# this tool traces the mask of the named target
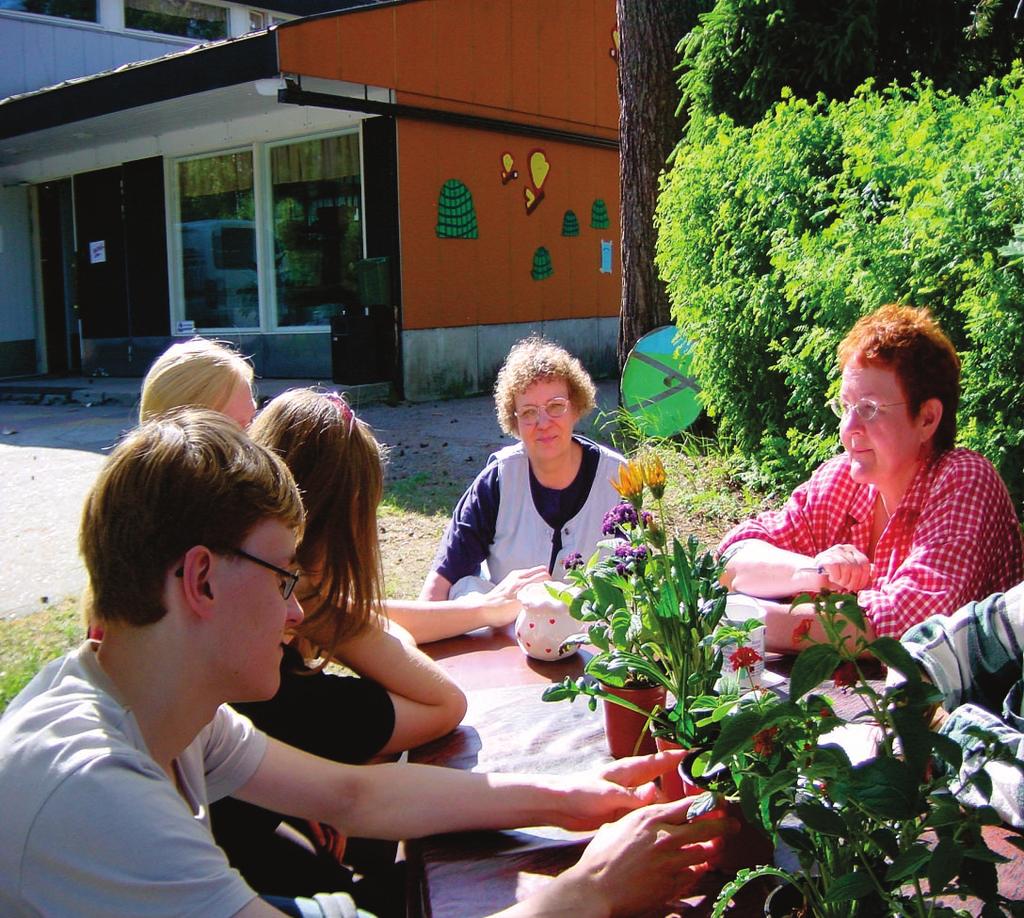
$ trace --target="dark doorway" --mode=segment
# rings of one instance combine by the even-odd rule
[[[122,173],[121,166],[77,175],[74,179],[74,186],[78,265],[78,299],[84,338],[132,337],[128,308],[122,206]]]
[[[40,255],[47,372],[53,374],[77,374],[81,372],[81,344],[75,292],[75,257],[73,208],[71,180],[66,179],[37,186],[37,195],[40,237]]]
[[[83,337],[92,349],[91,370],[119,376],[141,375],[152,355],[137,352],[135,339],[169,334],[166,234],[164,200],[163,162],[160,156],[74,176],[75,223],[77,246],[77,295]]]

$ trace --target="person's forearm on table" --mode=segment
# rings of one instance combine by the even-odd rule
[[[825,642],[827,637],[813,606],[809,602],[794,606],[784,601],[760,600],[766,611],[765,622],[765,645],[767,650],[779,653],[795,653],[821,642]],[[874,640],[875,634],[870,620],[866,618],[864,636],[867,641]],[[852,639],[856,636],[856,630],[847,622],[843,632]],[[808,621],[809,626],[802,625]]]
[[[420,601],[429,602],[435,602],[448,599],[452,582],[435,570],[430,572],[425,579],[419,598]]]
[[[424,765],[397,764],[372,766],[360,769],[352,792],[345,798],[338,816],[345,831],[353,835],[393,839],[414,838],[439,833],[483,829],[504,829],[535,825],[550,825],[577,830],[591,829],[605,821],[615,819],[646,801],[629,789],[607,784],[601,788],[599,806],[592,799],[585,801],[572,780],[551,775],[481,774]]]
[[[417,644],[425,644],[455,636],[492,624],[488,614],[489,610],[475,604],[445,598],[436,600],[387,600],[385,606],[389,620],[398,624],[412,635]]]
[[[813,558],[781,548],[755,538],[733,544],[726,551],[728,558],[723,583],[729,590],[757,597],[776,598],[796,595],[802,592],[815,592],[827,585],[827,578],[817,572]]]

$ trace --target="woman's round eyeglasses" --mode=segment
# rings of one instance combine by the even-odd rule
[[[881,409],[907,404],[905,401],[881,404],[867,398],[863,398],[851,405],[841,400],[839,396],[835,396],[827,402],[834,414],[841,419],[850,411],[856,414],[859,419],[864,422],[870,422],[876,417]]]
[[[544,406],[526,405],[516,411],[515,415],[520,424],[524,426],[533,426],[538,423],[542,412],[549,418],[555,419],[564,416],[571,404],[569,399],[564,397],[551,398]]]

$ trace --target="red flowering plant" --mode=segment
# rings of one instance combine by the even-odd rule
[[[853,595],[829,594],[797,597],[797,602],[813,602],[826,639],[816,642],[803,625],[795,628],[794,641],[811,644],[793,662],[787,699],[772,692],[752,691],[720,707],[721,731],[710,754],[710,767],[728,769],[747,820],[763,828],[776,846],[776,864],[742,871],[722,891],[713,914],[720,917],[739,888],[758,876],[775,876],[797,887],[804,901],[800,915],[834,918],[849,916],[946,916],[962,914],[942,903],[952,896],[972,895],[984,901],[983,916],[1002,915],[1007,902],[998,894],[995,864],[1004,859],[987,848],[982,826],[1000,821],[991,806],[970,807],[956,798],[963,781],[989,800],[992,783],[983,770],[963,779],[961,746],[928,727],[940,695],[900,643],[892,638],[866,639],[864,614]],[[988,760],[1016,764],[1012,753],[992,735],[978,729]],[[869,677],[872,656],[903,677],[887,684]],[[840,707],[860,709],[852,718],[840,717],[828,692],[842,700]]]
[[[598,650],[586,665],[585,676],[548,687],[543,696],[548,701],[571,700],[585,695],[593,708],[599,698],[644,714],[649,713],[607,690],[643,686],[663,686],[669,695],[664,709],[656,709],[650,719],[653,731],[686,747],[707,743],[717,734],[718,724],[707,717],[720,703],[716,688],[723,666],[723,654],[715,633],[724,615],[727,591],[719,582],[725,565],[691,535],[685,542],[666,536],[663,501],[666,485],[665,471],[660,461],[652,457],[630,460],[613,483],[624,500],[605,514],[604,534],[609,538],[599,544],[599,551],[584,564],[581,558],[567,559],[566,578],[573,587],[564,593],[572,614],[587,629],[566,642],[589,643]]]

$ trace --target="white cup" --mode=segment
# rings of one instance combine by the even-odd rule
[[[727,598],[725,611],[721,622],[740,626],[752,618],[758,619],[762,624],[749,632],[746,642],[742,644],[731,642],[722,645],[723,661],[719,690],[723,692],[748,690],[752,684],[761,684],[764,671],[765,641],[765,607],[755,598],[741,593],[730,593]],[[747,646],[753,649],[760,658],[753,666],[739,671],[734,671],[729,658],[742,646]]]

